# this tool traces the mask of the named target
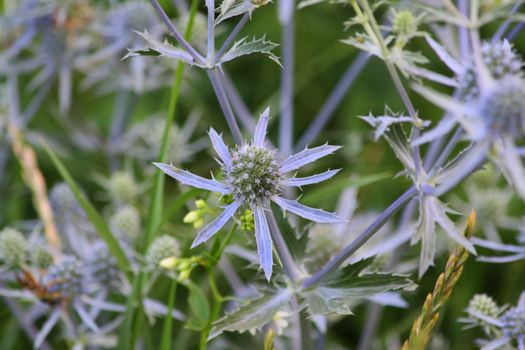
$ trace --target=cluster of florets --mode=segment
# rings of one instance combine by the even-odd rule
[[[107,185],[112,200],[117,203],[128,203],[133,200],[137,193],[138,186],[133,177],[128,173],[124,171],[114,173],[112,176],[111,176]]]
[[[281,182],[282,176],[280,173],[278,164],[275,157],[275,153],[265,148],[248,144],[244,144],[232,153],[232,165],[225,168],[225,178],[226,182],[230,187],[235,200],[241,201],[244,205],[252,205],[263,202],[266,199],[281,192],[282,188]]]
[[[4,228],[0,233],[0,260],[7,266],[13,268],[21,267],[26,261],[28,248],[26,239],[18,230],[11,228]]]
[[[47,286],[50,293],[59,293],[65,296],[72,297],[79,295],[83,291],[84,275],[84,267],[81,261],[73,255],[65,255],[58,263],[50,267],[47,274],[44,279],[44,284]]]
[[[48,268],[53,264],[54,260],[53,256],[49,250],[45,247],[39,245],[32,249],[30,259],[31,263],[36,267],[40,269],[44,269],[44,270]]]
[[[117,286],[120,279],[120,274],[117,266],[117,262],[109,252],[104,242],[98,241],[92,247],[89,259],[87,261],[86,265],[88,269],[89,275],[99,286],[106,288],[113,286]]]
[[[146,254],[146,265],[149,270],[155,270],[159,269],[160,263],[167,258],[178,257],[180,256],[180,244],[173,236],[164,235],[155,239],[150,246]]]
[[[50,197],[51,203],[53,208],[56,213],[64,213],[72,210],[73,209],[78,208],[78,203],[74,194],[67,183],[62,182],[53,186],[50,192]]]
[[[507,337],[514,338],[520,336],[525,336],[525,308],[519,307],[514,307],[510,309],[502,316],[500,320],[502,323],[502,329],[504,333]]]
[[[398,12],[395,12],[393,16],[392,31],[393,33],[406,36],[411,35],[417,32],[418,26],[418,20],[410,10],[402,10]]]
[[[255,228],[255,225],[253,211],[249,209],[245,209],[239,216],[240,226],[241,230],[249,232],[253,232]]]
[[[499,80],[511,76],[523,77],[522,68],[524,64],[520,56],[515,51],[512,45],[507,40],[496,42],[487,42],[483,44],[481,50],[482,60],[494,80]],[[458,89],[460,98],[465,101],[470,101],[479,97],[480,91],[476,68],[474,62],[470,62],[460,77],[458,77],[459,88]]]
[[[499,81],[488,91],[482,96],[479,107],[481,116],[487,121],[487,126],[491,131],[498,134],[503,133],[511,134],[518,137],[525,129],[525,80],[516,76],[510,76]]]
[[[499,312],[499,308],[494,299],[489,296],[485,294],[477,294],[469,301],[469,309],[490,317],[494,318],[498,317]]]
[[[139,236],[141,228],[141,219],[140,214],[137,209],[129,205],[119,207],[115,213],[110,217],[110,227],[114,234],[121,238],[134,240]]]

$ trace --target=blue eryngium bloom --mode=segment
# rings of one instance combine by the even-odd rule
[[[307,164],[332,153],[341,147],[325,145],[310,149],[306,149],[294,155],[283,161],[279,161],[276,152],[265,147],[265,138],[269,115],[269,108],[262,113],[257,125],[252,142],[240,145],[234,150],[230,150],[224,143],[221,136],[211,127],[209,135],[215,150],[220,158],[219,163],[224,171],[224,181],[220,182],[215,179],[206,179],[164,163],[153,163],[168,175],[187,185],[219,193],[223,195],[232,195],[234,199],[233,203],[229,204],[219,216],[200,231],[192,245],[194,247],[204,243],[216,234],[228,221],[241,206],[248,207],[254,212],[255,233],[260,263],[268,280],[271,278],[273,261],[272,252],[272,241],[268,224],[265,215],[265,210],[270,210],[270,201],[274,202],[285,211],[289,211],[302,217],[318,223],[332,223],[345,221],[334,214],[302,205],[295,200],[287,199],[281,196],[285,186],[297,187],[317,183],[328,179],[335,175],[339,170],[329,170],[323,173],[301,178],[293,176],[289,177],[285,175]]]

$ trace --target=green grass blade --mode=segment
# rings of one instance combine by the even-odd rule
[[[164,322],[162,336],[161,341],[160,350],[170,350],[172,341],[172,330],[173,320],[172,313],[174,308],[176,291],[177,287],[177,282],[175,278],[172,282],[169,294],[168,305],[168,313],[166,317]]]
[[[82,192],[77,184],[67,169],[54,152],[50,149],[48,145],[44,143],[44,148],[61,176],[68,184],[88,218],[95,228],[98,234],[105,242],[111,255],[115,258],[119,268],[123,271],[128,271],[126,274],[128,279],[132,277],[129,271],[130,264],[128,259],[118,241],[113,235],[105,221],[88,199]]]
[[[143,315],[136,317],[135,312],[137,307],[142,307],[142,300],[141,300],[143,285],[148,278],[142,271],[133,282],[133,293],[128,300],[123,326],[119,335],[119,349],[135,349],[135,341],[138,337],[138,334],[132,334],[133,325],[140,324],[140,320]],[[145,235],[142,248],[144,254],[152,241],[161,225],[163,217],[163,194],[164,190],[165,176],[161,171],[157,170],[154,179],[154,183],[151,192],[151,198],[146,225]],[[182,82],[183,75],[185,66],[180,61],[177,66],[175,78],[171,93],[167,117],[162,138],[162,142],[159,157],[156,161],[165,162],[169,143],[169,131],[175,118],[175,112]],[[199,2],[196,0],[192,0],[191,10],[187,26],[184,35],[186,39],[190,38]]]
[[[162,208],[165,177],[164,173],[157,169],[154,180],[154,184],[151,191],[151,198],[150,209],[148,213],[148,220],[146,226],[146,232],[144,242],[144,249],[146,249],[153,240],[161,223],[162,217]],[[175,80],[172,88],[165,126],[164,127],[161,146],[157,162],[166,162],[171,127],[175,119],[175,113],[182,83],[183,74],[186,66],[183,62],[178,62]],[[189,20],[184,35],[186,39],[190,39],[197,8],[198,0],[193,0]]]
[[[122,350],[134,349],[134,346],[132,346],[132,332],[134,317],[134,313],[135,309],[138,305],[138,303],[142,303],[141,298],[141,290],[144,278],[145,273],[142,271],[140,271],[133,281],[132,291],[127,301],[126,306],[126,311],[119,336],[118,342],[117,349]]]

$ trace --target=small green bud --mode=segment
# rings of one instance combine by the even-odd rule
[[[418,22],[414,15],[411,11],[407,10],[401,10],[401,11],[394,13],[393,23],[392,27],[392,31],[397,34],[404,36],[411,36],[417,32]]]
[[[209,213],[213,213],[213,209],[209,207],[205,201],[201,199],[195,200],[195,205],[197,209],[191,211],[183,218],[183,222],[187,224],[192,224],[194,228],[198,229],[204,225],[204,216]]]
[[[110,177],[108,187],[109,193],[112,200],[117,203],[130,203],[134,199],[137,194],[137,190],[138,186],[132,176],[126,172],[116,172]]]
[[[31,255],[31,261],[34,265],[35,266],[40,269],[47,269],[53,264],[54,260],[53,256],[50,251],[46,248],[41,246],[37,246],[32,250]]]
[[[202,219],[200,219],[198,220],[193,223],[193,227],[197,229],[203,226],[204,224],[204,220]]]
[[[180,282],[182,282],[186,280],[190,277],[191,271],[192,270],[184,270],[180,272],[177,279]]]
[[[160,261],[159,265],[163,268],[168,269],[175,269],[179,263],[180,260],[176,257],[169,257]]]
[[[200,212],[197,210],[193,211],[190,211],[188,214],[187,213],[183,219],[183,222],[188,224],[192,224],[200,219]]]
[[[246,231],[251,232],[254,230],[255,226],[253,213],[250,209],[246,209],[242,215],[240,217],[240,226],[242,230]]]
[[[178,267],[180,271],[190,270],[193,264],[192,262],[187,260],[184,260],[179,263],[179,267]]]
[[[133,207],[128,205],[129,206],[123,206],[117,209],[117,210],[110,218],[110,226],[112,230],[117,236],[122,237],[126,237],[130,239],[136,239],[139,235],[141,231],[141,221],[140,214],[137,209]]]
[[[234,202],[235,199],[234,198],[232,194],[228,194],[220,197],[219,202],[222,205],[228,205]]]
[[[19,268],[24,264],[26,260],[28,247],[27,246],[27,242],[24,236],[18,230],[11,228],[4,228],[0,233],[0,258],[4,263],[6,265],[13,268]]]
[[[206,202],[202,199],[199,199],[195,201],[195,204],[198,209],[204,209],[208,208],[208,206]]]

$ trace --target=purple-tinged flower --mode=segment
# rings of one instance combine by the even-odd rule
[[[450,97],[419,85],[415,85],[415,90],[448,113],[449,117],[444,118],[437,126],[414,141],[416,145],[428,142],[447,133],[459,123],[469,139],[474,144],[472,154],[478,153],[490,158],[502,171],[508,182],[512,184],[522,198],[525,198],[525,172],[516,142],[523,138],[525,134],[525,81],[521,69],[523,62],[507,42],[496,44],[484,44],[481,49],[479,55],[472,61],[476,62],[475,70],[456,60],[443,48],[431,38],[427,38],[429,43],[441,59],[455,72],[457,77],[469,81],[459,84],[459,89],[456,97]],[[474,84],[467,93],[466,87]],[[474,71],[476,77],[470,77]]]
[[[498,320],[506,309],[507,305],[499,306],[493,298],[485,294],[477,294],[472,297],[466,310],[467,316],[458,319],[459,322],[465,324],[464,329],[470,329],[476,327],[481,327],[486,335],[491,336],[497,335],[499,331],[499,324]]]
[[[192,245],[194,247],[204,243],[216,234],[228,221],[240,207],[248,207],[254,212],[255,233],[260,263],[268,280],[271,278],[273,261],[272,252],[272,240],[265,213],[270,207],[271,200],[283,209],[318,223],[332,223],[345,221],[335,214],[302,205],[296,200],[291,200],[281,196],[285,187],[299,187],[320,182],[329,179],[340,170],[329,170],[323,173],[301,178],[285,175],[305,165],[334,152],[341,147],[326,145],[304,150],[282,161],[278,159],[276,152],[265,147],[265,138],[269,115],[269,107],[262,114],[257,124],[252,142],[248,142],[238,146],[235,150],[230,150],[224,143],[221,136],[212,127],[209,133],[213,146],[219,157],[219,162],[224,173],[224,180],[221,182],[213,178],[207,179],[164,163],[153,163],[168,175],[186,185],[219,193],[223,195],[232,195],[234,200],[219,216],[200,231]]]
[[[520,350],[525,349],[525,294],[522,294],[519,301],[517,306],[510,309],[499,319],[502,323],[502,328],[504,336],[510,340],[512,339],[516,339]]]
[[[487,339],[480,342],[482,345],[481,350],[487,350],[509,348],[516,348],[520,350],[525,350],[525,292],[522,292],[517,305],[511,308],[498,318],[491,317],[486,315],[480,315],[484,322],[488,323],[491,326],[496,327],[499,331],[498,337],[489,341]]]

